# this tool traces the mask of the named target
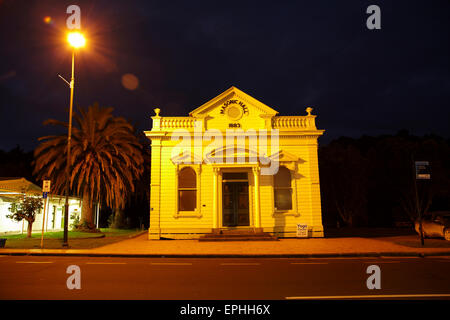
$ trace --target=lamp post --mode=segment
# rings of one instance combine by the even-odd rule
[[[73,97],[74,95],[74,73],[75,51],[76,49],[85,46],[85,38],[81,33],[77,32],[72,32],[68,34],[67,40],[72,47],[72,60],[71,79],[69,84],[70,88],[70,98],[69,121],[67,148],[66,175],[65,207],[64,218],[63,248],[68,246],[68,231],[69,209],[70,169],[70,156],[71,142],[72,120]]]

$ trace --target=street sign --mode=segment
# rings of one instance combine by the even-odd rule
[[[50,180],[44,180],[43,183],[43,192],[50,192],[50,188],[51,182]]]
[[[43,198],[46,199],[47,197],[48,192],[47,194],[47,192],[43,192]]]
[[[431,178],[431,169],[428,161],[416,161],[415,163],[416,175],[416,179],[421,180],[430,180]]]
[[[308,236],[308,225],[304,224],[297,224],[297,237],[307,238]]]

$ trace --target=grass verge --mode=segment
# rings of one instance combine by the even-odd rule
[[[116,242],[128,239],[142,232],[141,230],[131,229],[119,229],[101,228],[101,233],[93,233],[69,231],[68,238],[69,249],[86,249],[95,248]],[[2,236],[0,238],[7,238],[5,248],[16,249],[35,249],[40,248],[41,238],[41,233],[33,233],[31,238],[27,238],[26,234],[22,234]],[[63,231],[56,232],[44,232],[44,249],[63,249],[62,245],[63,239]]]

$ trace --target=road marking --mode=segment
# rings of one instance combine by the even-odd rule
[[[168,263],[163,262],[159,263],[149,263],[152,265],[192,265],[192,263]]]
[[[250,265],[260,265],[260,263],[222,263],[219,265],[235,266]]]
[[[48,261],[40,261],[42,262],[34,261],[16,261],[16,263],[31,264],[49,264],[54,262]]]
[[[394,294],[392,295],[360,295],[338,296],[309,296],[289,297],[285,297],[285,299],[290,300],[309,300],[330,299],[362,299],[367,298],[371,299],[388,298],[431,298],[450,297],[450,294]]]
[[[86,262],[86,264],[97,265],[123,265],[128,263],[122,262]]]
[[[328,264],[330,263],[320,262],[302,262],[296,263],[298,262],[293,262],[290,264],[297,265],[321,265]]]

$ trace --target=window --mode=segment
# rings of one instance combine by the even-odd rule
[[[178,175],[178,211],[194,211],[196,208],[197,200],[196,194],[197,194],[196,172],[191,168],[186,167],[181,170]]]
[[[280,166],[278,172],[274,177],[274,202],[275,210],[292,210],[292,198],[291,177],[291,173],[286,167]]]

